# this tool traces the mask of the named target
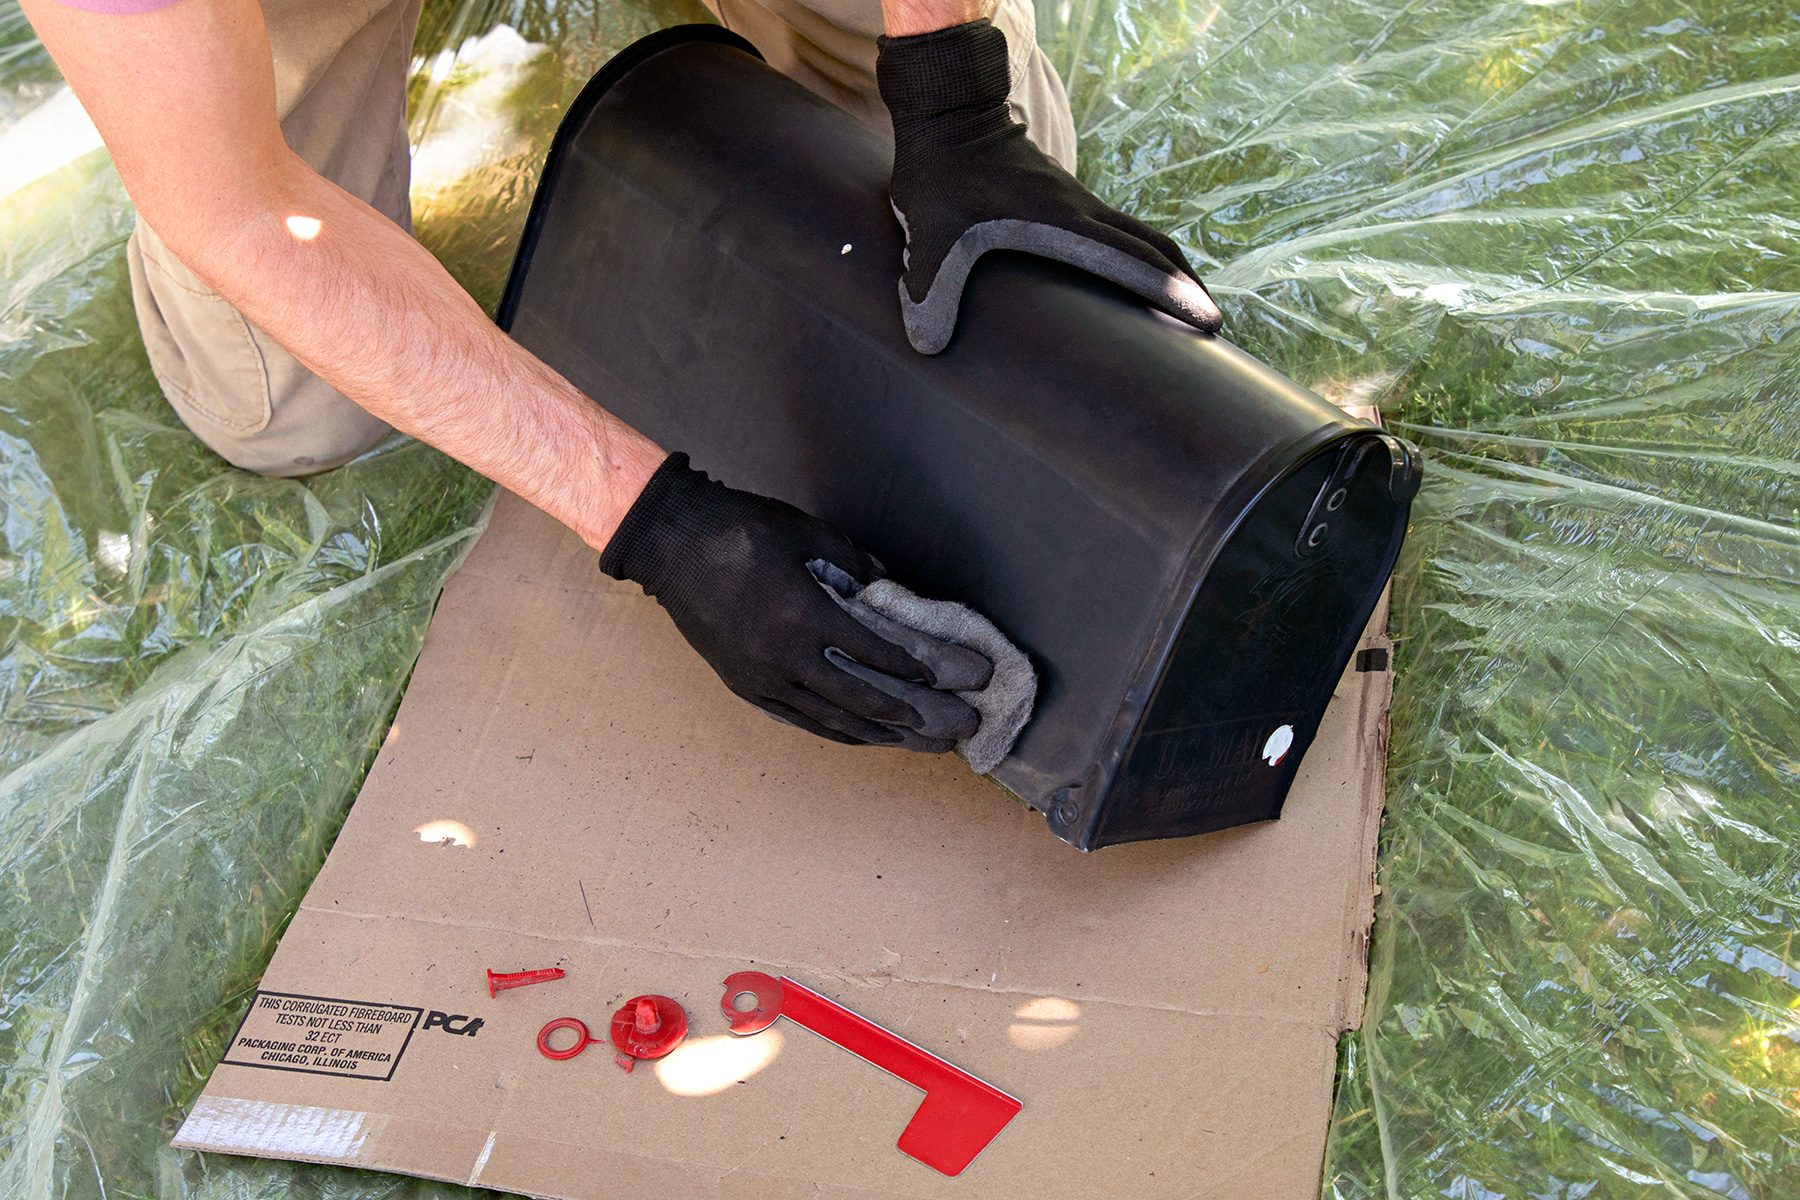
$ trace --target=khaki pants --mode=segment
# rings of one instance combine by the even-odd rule
[[[126,248],[134,302],[153,371],[182,421],[208,446],[238,467],[272,476],[301,476],[328,469],[370,449],[391,433],[390,428],[325,383],[178,262],[149,227],[140,222]],[[289,146],[319,172],[410,231],[405,93],[419,0],[262,0],[274,57],[279,115]],[[890,128],[874,82],[875,38],[882,28],[878,0],[705,0],[723,24],[748,38],[776,68],[883,132]],[[1073,171],[1076,138],[1061,82],[1036,43],[1032,0],[1002,0],[994,20],[1006,33],[1011,53],[1014,111],[1044,151]]]

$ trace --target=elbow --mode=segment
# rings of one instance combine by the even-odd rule
[[[203,190],[148,195],[139,201],[139,215],[172,255],[213,288],[229,297],[237,290],[232,284],[263,265],[319,237],[324,225],[315,197],[322,179],[297,157],[288,163],[238,178],[217,181]]]

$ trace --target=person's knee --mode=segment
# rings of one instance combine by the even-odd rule
[[[1077,165],[1077,137],[1064,84],[1049,59],[1037,43],[1035,9],[1030,0],[1000,0],[992,21],[1007,36],[1011,79],[1010,106],[1015,118],[1027,128],[1027,137],[1053,161],[1073,175]]]
[[[891,124],[875,76],[876,40],[883,23],[876,0],[804,0],[776,5],[770,0],[703,0],[726,27],[748,38],[773,67],[885,135],[891,135]],[[1072,173],[1076,165],[1076,136],[1065,88],[1037,41],[1034,0],[1000,0],[991,21],[1007,36],[1012,83],[1010,99],[1013,116],[1027,127],[1027,136],[1052,160]]]
[[[270,425],[255,435],[215,441],[201,435],[216,452],[241,469],[272,477],[293,477],[309,475],[335,468],[369,451],[395,434],[393,429],[314,377],[315,389],[330,393],[328,397],[295,402],[295,397],[275,397],[275,413]]]
[[[134,302],[151,368],[172,408],[191,432],[219,455],[240,468],[269,476],[300,476],[327,470],[367,451],[391,434],[390,428],[320,379],[166,252],[152,234],[141,227],[128,244],[127,256]]]
[[[183,389],[164,379],[164,392],[180,419],[202,442],[234,466],[263,476],[290,477],[310,475],[336,467],[372,449],[394,433],[386,423],[359,407],[277,347],[258,356],[257,365],[261,383],[244,383],[241,391],[228,394]],[[256,420],[220,420],[220,414],[236,412]],[[241,354],[241,346],[224,348]]]

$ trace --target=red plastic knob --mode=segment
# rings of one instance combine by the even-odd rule
[[[619,1052],[615,1057],[622,1068],[630,1072],[638,1059],[653,1059],[665,1056],[684,1040],[687,1029],[687,1015],[680,1004],[666,995],[644,995],[629,1000],[613,1015],[610,1026],[611,1040]]]

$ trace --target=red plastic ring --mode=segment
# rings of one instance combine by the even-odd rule
[[[547,1058],[558,1061],[571,1059],[581,1053],[587,1046],[596,1042],[584,1022],[574,1017],[561,1017],[548,1022],[539,1032],[537,1042],[539,1052]],[[574,1030],[577,1034],[576,1042],[567,1049],[559,1050],[552,1048],[549,1043],[550,1035],[564,1029]]]

